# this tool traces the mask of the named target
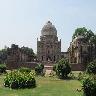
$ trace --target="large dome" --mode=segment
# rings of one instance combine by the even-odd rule
[[[54,25],[52,25],[52,24],[49,20],[44,26],[41,31],[41,35],[43,36],[48,35],[53,35],[57,36],[57,31]]]

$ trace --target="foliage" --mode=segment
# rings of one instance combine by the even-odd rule
[[[56,64],[54,64],[53,67],[53,71],[56,71]]]
[[[7,55],[11,55],[13,53],[15,55],[14,51],[18,51],[19,50],[22,54],[25,54],[28,57],[27,59],[26,62],[30,62],[33,61],[36,58],[35,53],[33,52],[33,49],[28,47],[24,47],[24,46],[23,47],[20,47],[18,45],[13,44],[11,45],[11,48],[7,48]],[[13,51],[13,50],[15,50]]]
[[[54,69],[56,73],[59,78],[66,78],[71,71],[71,68],[69,64],[68,60],[64,59],[62,59],[55,65]]]
[[[96,75],[92,75],[94,76],[89,76],[89,77],[84,79],[83,83],[83,87],[84,95],[87,96],[96,96]]]
[[[6,63],[7,55],[7,49],[6,48],[1,50],[0,51],[0,63]]]
[[[31,69],[30,68],[22,67],[17,70],[20,71],[22,73],[30,73],[31,71]]]
[[[27,55],[28,55],[29,61],[28,59],[29,63],[31,60],[32,62],[35,57],[36,59],[35,53],[34,53],[32,48],[24,47],[25,46],[21,47],[21,51]]]
[[[86,74],[86,72],[80,72],[77,77],[77,81],[78,80],[82,82],[84,79],[89,77],[89,74]]]
[[[73,39],[78,36],[80,35],[81,36],[85,36],[83,37],[87,40],[86,41],[90,42],[89,41],[92,43],[96,44],[96,36],[91,30],[87,30],[84,26],[83,28],[77,28],[75,31],[75,32],[72,37]]]
[[[75,73],[70,72],[68,75],[69,79],[76,79],[75,75],[73,74]]]
[[[78,75],[77,79],[79,80],[83,80],[84,75],[83,74],[81,71]]]
[[[87,67],[87,71],[89,74],[94,73],[92,74],[96,74],[96,60],[95,60],[91,62],[90,62]]]
[[[39,64],[35,67],[35,71],[36,75],[42,75],[43,73],[44,65],[43,64]]]
[[[6,71],[6,65],[4,64],[0,64],[0,73],[5,73]]]
[[[6,78],[4,80],[4,85],[5,87],[9,87],[13,89],[24,88],[32,88],[36,87],[36,82],[34,76],[34,74],[30,72],[31,73],[23,73],[19,71],[15,70],[17,71],[11,71],[11,72],[6,74]]]

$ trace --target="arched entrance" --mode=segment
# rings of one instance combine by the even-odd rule
[[[47,61],[52,61],[51,57],[49,56],[47,56],[46,60],[47,58]]]

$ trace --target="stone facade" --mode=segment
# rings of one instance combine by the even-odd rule
[[[96,45],[92,44],[91,42],[86,40],[83,36],[80,36],[80,35],[74,38],[70,44],[70,45],[67,52],[61,52],[61,38],[59,41],[57,35],[57,31],[54,25],[49,21],[44,25],[44,26],[41,31],[41,33],[40,40],[37,39],[37,56],[36,60],[38,61],[34,62],[30,62],[33,60],[31,60],[32,58],[27,55],[29,54],[25,54],[24,51],[22,51],[19,47],[18,49],[18,45],[14,45],[14,44],[8,49],[7,64],[7,68],[10,69],[15,69],[21,67],[27,67],[34,68],[38,63],[42,63],[47,65],[47,63],[49,67],[49,65],[53,66],[52,64],[56,63],[56,62],[62,58],[64,58],[68,59],[71,66],[72,70],[78,71],[83,70],[85,70],[87,63],[95,59],[96,57]]]
[[[54,25],[52,25],[52,24],[49,20],[44,26],[41,31],[40,42],[37,38],[37,55],[38,61],[43,62],[48,62],[49,61],[54,62],[58,61],[61,57],[61,40],[59,41],[58,42],[57,31]]]
[[[61,52],[61,58],[69,59],[68,58],[68,52]]]
[[[7,55],[7,64],[6,62],[7,69],[16,69],[22,67],[35,68],[35,66],[38,64],[36,62],[32,62],[32,61],[29,62],[30,57],[26,54],[25,53],[25,52],[21,50],[22,49],[17,46],[19,45],[12,44],[11,48],[8,48],[7,51],[8,52]]]
[[[74,70],[81,70],[86,68],[87,63],[91,61],[95,58],[96,58],[96,46],[95,48],[94,44],[91,43],[86,41],[86,40],[83,36],[79,36],[72,40],[71,44],[70,42],[70,47],[68,49],[68,55],[69,53],[68,58],[71,65]],[[80,68],[81,67],[83,68]]]

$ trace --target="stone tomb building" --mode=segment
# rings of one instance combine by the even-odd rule
[[[87,63],[95,59],[93,58],[96,58],[96,46],[90,42],[85,40],[87,39],[83,37],[85,36],[80,36],[80,35],[74,38],[70,44],[70,45],[67,52],[61,52],[61,40],[59,41],[58,42],[57,31],[54,25],[49,21],[44,25],[44,26],[41,31],[40,42],[37,38],[37,57],[39,62],[45,62],[46,65],[49,61],[53,63],[51,64],[53,64],[62,58],[67,58],[69,61],[70,65],[73,71],[74,70],[85,70]]]
[[[37,55],[38,61],[42,62],[46,62],[44,63],[49,62],[54,62],[58,61],[61,57],[61,40],[59,41],[58,42],[57,31],[54,25],[49,21],[44,25],[44,26],[41,31],[40,42],[37,38]]]
[[[68,58],[70,63],[72,67],[72,70],[85,70],[86,67],[88,62],[89,62],[95,59],[96,57],[96,46],[90,42],[85,39],[84,36],[80,36],[80,35],[76,37],[75,37],[70,44],[70,47],[68,49]]]
[[[19,45],[12,44],[10,49],[9,47],[7,50],[7,60],[6,65],[7,69],[16,69],[22,67],[35,68],[35,67],[37,64],[38,63],[33,61],[33,63],[30,59],[29,55],[24,52],[26,51],[20,50],[22,49],[17,46]],[[23,47],[22,46],[22,48],[23,48]],[[29,62],[29,60],[30,60],[30,61]]]
[[[20,48],[19,49],[17,45],[10,46],[12,47],[8,49],[7,64],[7,69],[14,69],[22,67],[36,68],[35,67],[38,63],[42,63],[45,64],[45,65],[47,69],[50,67],[47,67],[51,64],[51,66],[61,59],[62,58],[67,58],[69,61],[71,68],[76,71],[85,70],[86,66],[87,63],[95,59],[96,57],[96,45],[92,44],[92,42],[88,41],[87,42],[85,38],[83,37],[85,36],[78,36],[71,40],[73,41],[71,42],[67,52],[61,52],[61,40],[62,39],[58,40],[57,31],[54,25],[49,21],[44,25],[44,26],[41,31],[41,33],[40,40],[37,39],[37,61],[35,62],[29,62],[28,63],[29,59],[28,55],[23,52]],[[47,65],[48,63],[48,66]]]

